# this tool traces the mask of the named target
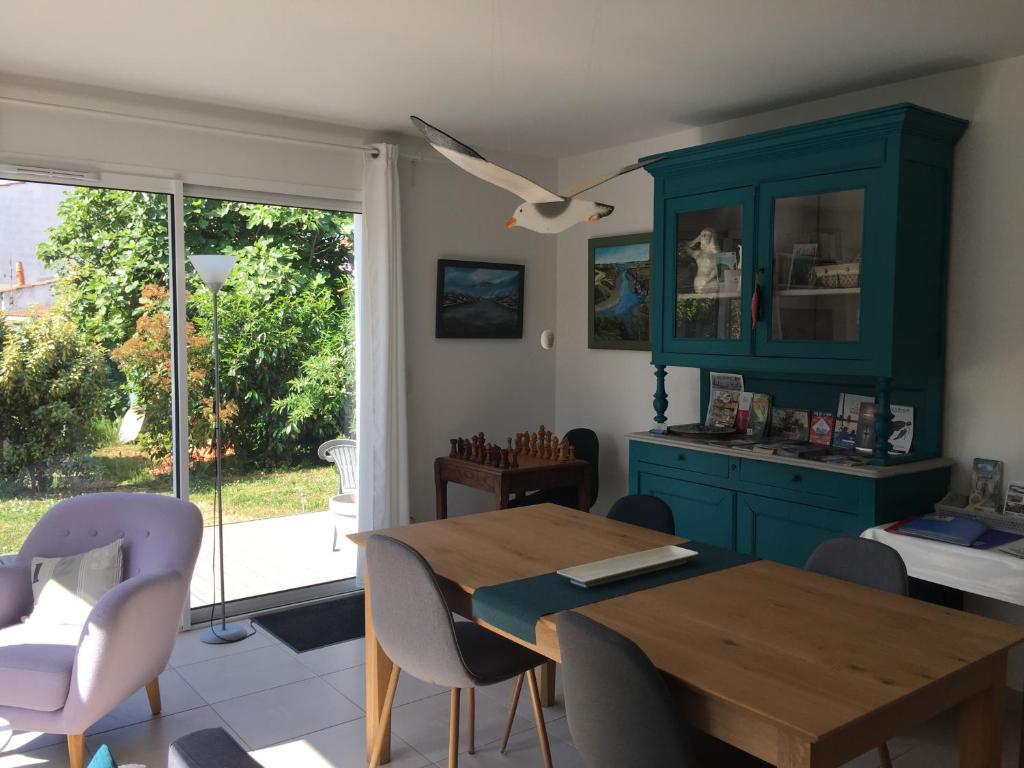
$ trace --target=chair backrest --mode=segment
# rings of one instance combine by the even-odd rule
[[[202,540],[203,522],[200,512],[194,504],[168,496],[154,494],[117,492],[88,494],[70,498],[60,502],[43,515],[25,540],[16,560],[20,564],[29,564],[33,557],[59,557],[82,553],[124,538],[124,579],[164,570],[170,570],[191,576]]]
[[[596,502],[599,490],[599,441],[595,432],[588,428],[575,428],[568,431],[565,437],[574,448],[575,458],[587,461],[591,464],[591,476],[590,499],[591,505]]]
[[[675,534],[674,518],[670,507],[661,499],[652,495],[637,494],[624,496],[617,500],[612,506],[607,515],[609,519],[632,524],[671,535]]]
[[[475,684],[465,666],[456,638],[452,616],[431,567],[415,549],[396,539],[378,534],[369,537],[366,550],[366,564],[372,598],[371,604],[372,618],[377,639],[389,657],[402,669],[420,680],[448,688],[473,687]]]
[[[318,455],[322,460],[334,462],[339,472],[340,478],[340,494],[355,492],[357,488],[357,441],[348,439],[335,439],[324,442],[318,449]]]
[[[557,616],[556,623],[562,660],[564,693],[567,719],[574,744],[589,768],[650,768],[654,767],[689,768],[695,765],[687,725],[676,718],[668,687],[660,673],[642,650],[627,638],[588,618],[572,612],[563,612]]]
[[[904,560],[894,548],[880,542],[853,537],[839,537],[825,541],[816,548],[805,564],[805,569],[811,571],[861,585],[903,595],[908,594],[908,578]]]

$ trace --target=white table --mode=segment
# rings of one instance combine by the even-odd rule
[[[1024,606],[1024,560],[996,550],[975,549],[886,531],[888,524],[866,529],[860,537],[881,542],[895,549],[902,556],[911,577],[1019,606]],[[1019,744],[1018,768],[1024,768],[1024,703],[1022,703],[1022,717]]]

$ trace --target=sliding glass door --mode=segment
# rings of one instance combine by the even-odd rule
[[[354,214],[332,210],[266,204],[192,195],[184,199],[184,238],[186,255],[213,253],[234,255],[237,261],[219,297],[220,345],[225,443],[223,499],[226,597],[238,613],[286,603],[335,589],[340,581],[355,576],[355,551],[344,535],[355,530],[355,499],[341,496],[338,467],[317,449],[329,440],[355,437],[354,240]],[[202,509],[208,527],[191,591],[194,620],[209,618],[209,607],[220,599],[213,531],[214,468],[212,446],[212,296],[186,260],[190,459],[190,499]]]
[[[171,302],[170,194],[12,180],[0,180],[0,557],[15,554],[36,521],[59,499],[78,493],[111,490],[175,493],[172,424]]]

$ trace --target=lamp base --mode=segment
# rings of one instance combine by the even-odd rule
[[[200,639],[203,643],[210,644],[225,644],[238,642],[247,638],[251,633],[248,628],[241,624],[235,623],[223,625],[217,624],[206,629],[200,634]]]

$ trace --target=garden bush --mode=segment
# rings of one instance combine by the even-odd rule
[[[80,332],[73,323],[55,313],[34,316],[14,327],[9,327],[0,319],[2,346],[0,353],[0,435],[4,436],[0,450],[0,472],[8,483],[26,484],[34,490],[45,491],[52,487],[56,476],[80,471],[82,457],[92,449],[96,433],[91,423],[101,413],[107,382],[107,370],[103,351]]]

